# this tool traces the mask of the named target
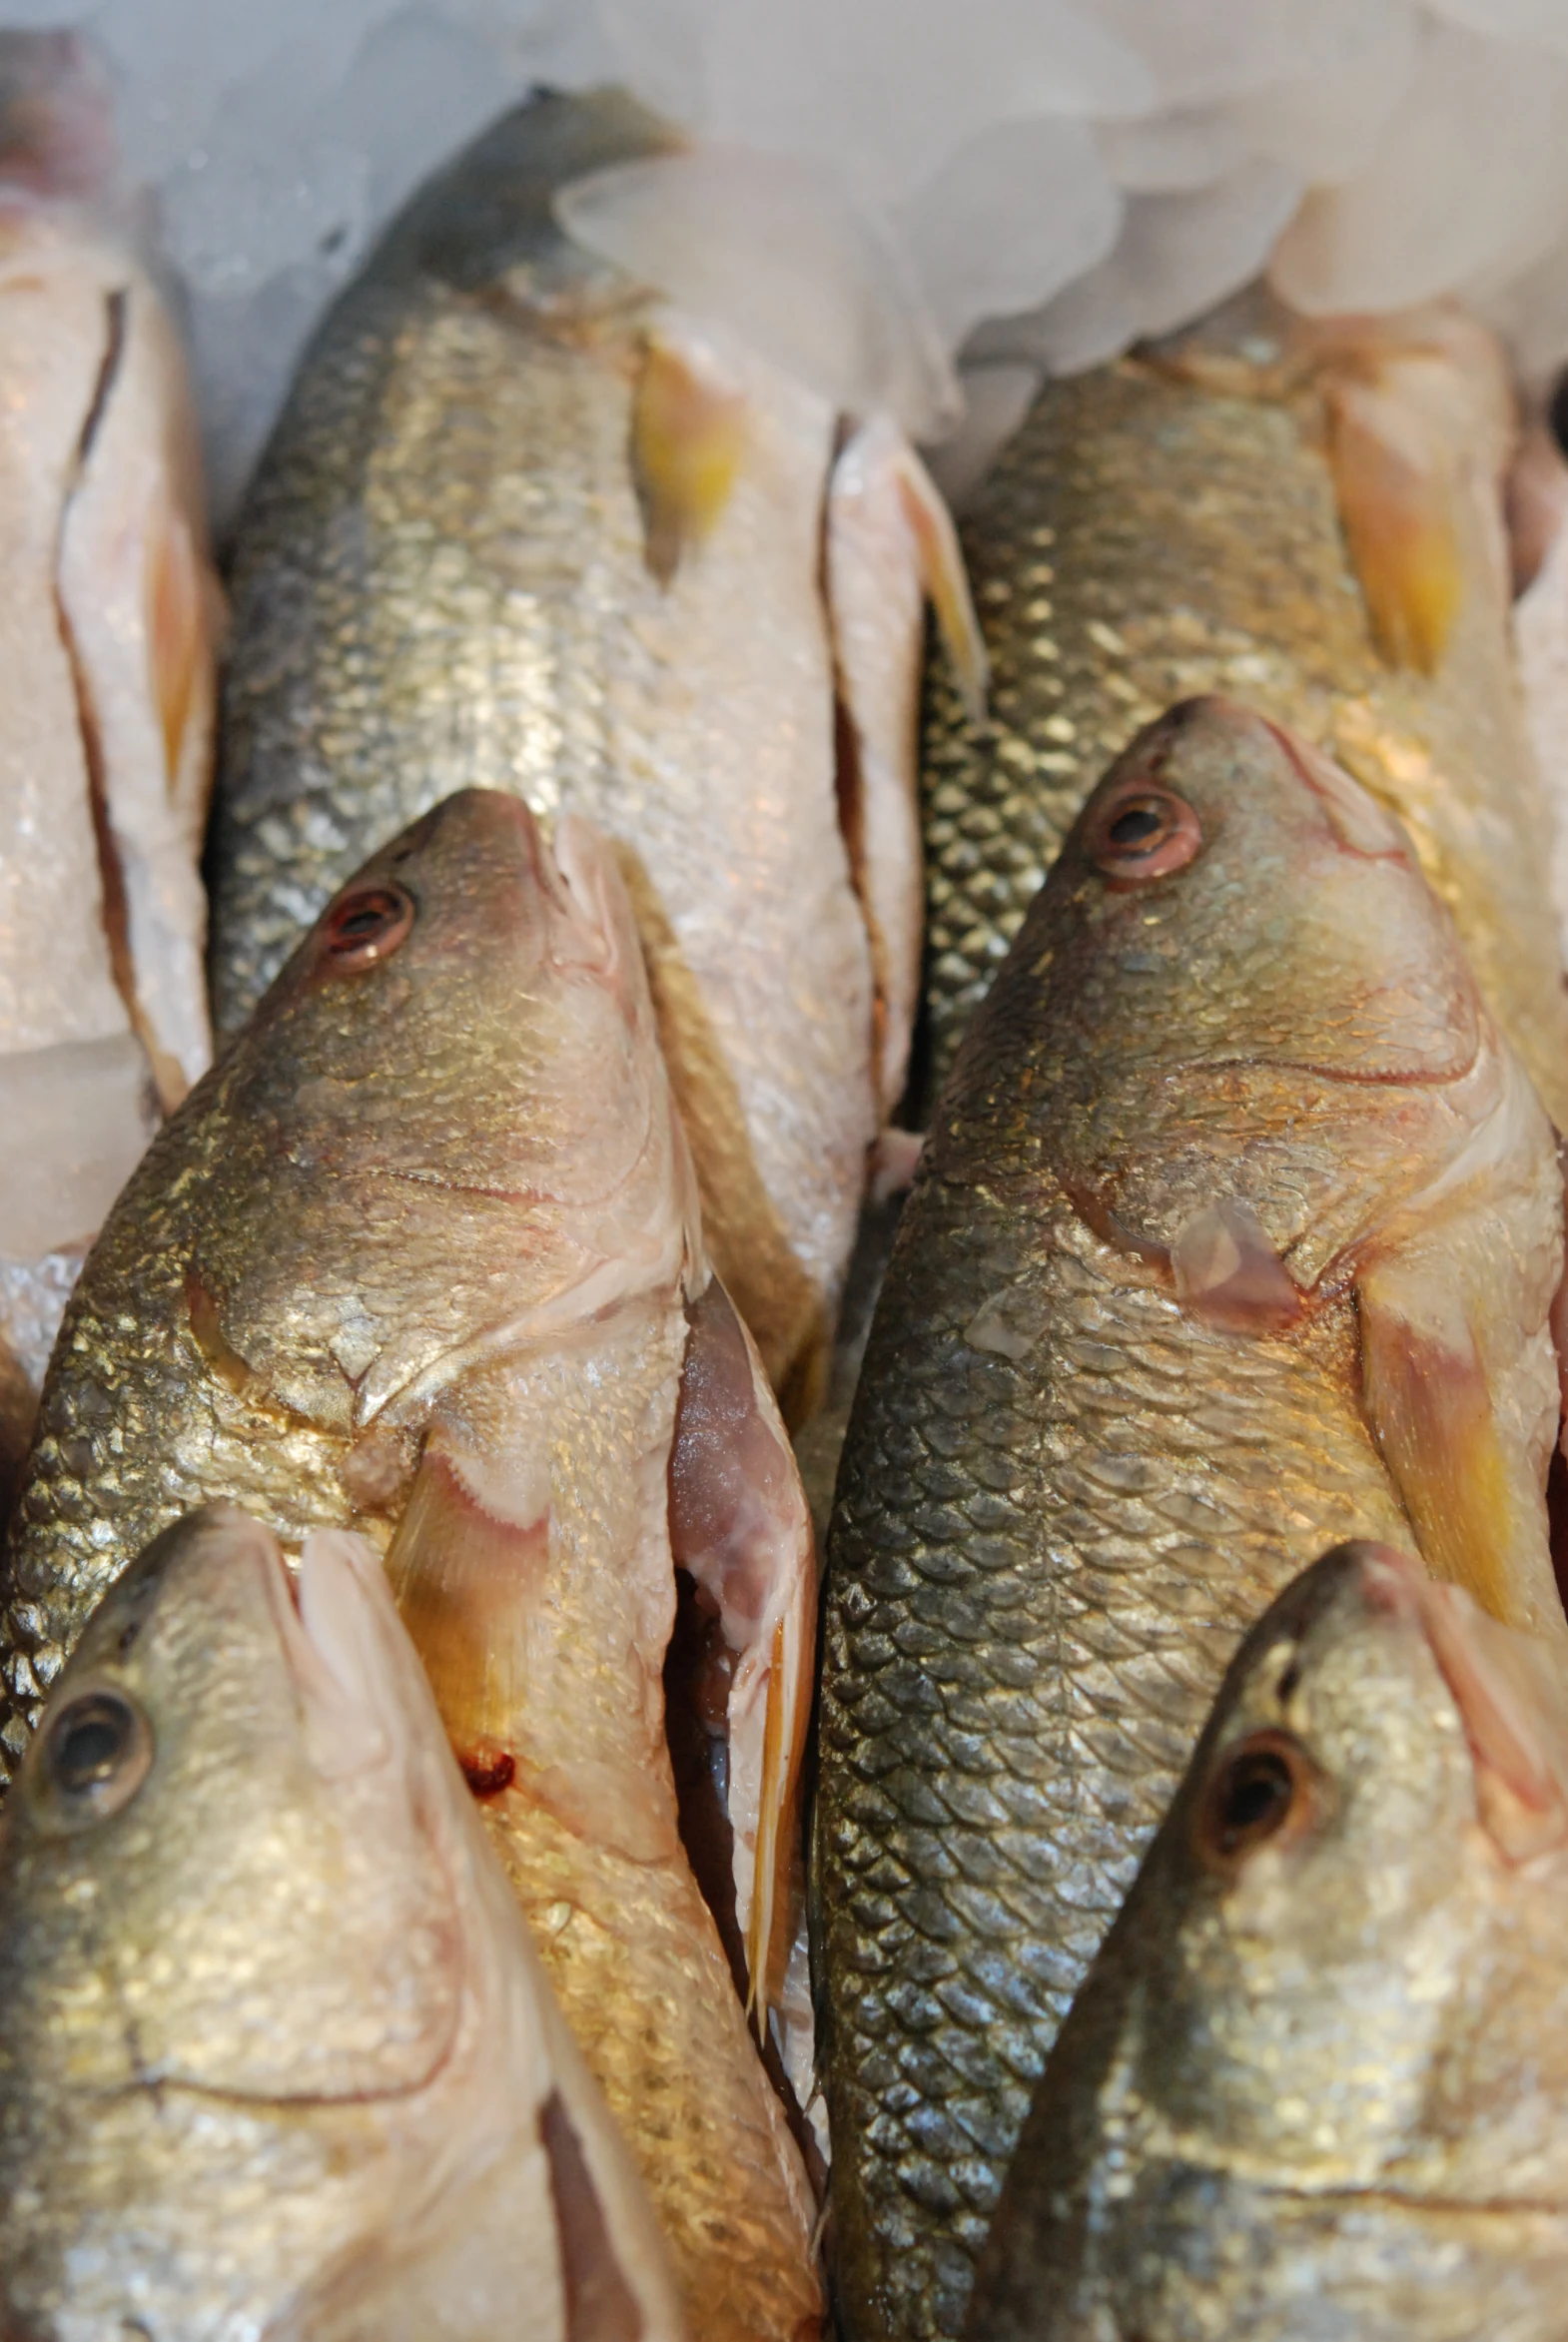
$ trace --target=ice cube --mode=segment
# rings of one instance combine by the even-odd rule
[[[1406,96],[1369,165],[1341,186],[1313,194],[1280,242],[1270,279],[1285,300],[1307,313],[1399,309],[1461,288],[1481,290],[1503,284],[1545,254],[1568,217],[1568,66],[1549,54],[1488,39],[1456,25],[1428,21],[1422,30]]]
[[[1535,266],[1503,286],[1472,298],[1476,313],[1508,342],[1516,370],[1527,385],[1545,389],[1568,358],[1568,243],[1560,239]]]
[[[1369,0],[1098,0],[1097,15],[1104,31],[1119,36],[1147,60],[1166,105],[1194,106],[1221,100],[1334,68],[1346,48],[1353,45]]]
[[[1231,110],[1212,106],[1164,112],[1143,122],[1106,126],[1101,133],[1101,151],[1105,166],[1118,187],[1130,194],[1179,192],[1211,184],[1244,159],[1247,150]]]
[[[960,512],[1028,411],[1042,381],[1041,369],[1021,363],[962,368],[959,378],[965,400],[965,413],[957,429],[937,444],[924,450],[928,467],[951,507]]]
[[[1460,26],[1507,41],[1547,47],[1568,55],[1568,11],[1561,0],[1426,0],[1434,14]]]
[[[1109,259],[1033,316],[998,322],[976,337],[970,352],[978,359],[1029,359],[1056,373],[1074,373],[1106,361],[1136,339],[1173,330],[1213,306],[1255,275],[1301,196],[1300,176],[1265,158],[1253,158],[1212,186],[1192,193],[1131,198],[1119,242]]]
[[[344,79],[318,109],[313,128],[324,144],[363,158],[368,215],[379,226],[428,174],[523,93],[524,76],[498,62],[494,46],[471,27],[456,23],[437,6],[407,8],[371,32]]]
[[[880,202],[894,202],[917,190],[952,149],[999,119],[1050,113],[1117,119],[1146,111],[1155,96],[1149,74],[1132,47],[1105,26],[1100,11],[1061,0],[970,0],[963,6],[894,0],[724,0],[709,10],[702,37],[707,114],[697,127],[713,138],[834,159]]]
[[[896,218],[940,326],[955,348],[982,318],[1036,307],[1106,256],[1116,242],[1123,207],[1100,158],[1093,131],[1084,123],[1061,117],[999,123],[966,141]]]
[[[1300,74],[1235,101],[1228,116],[1249,151],[1270,154],[1319,184],[1343,181],[1366,167],[1408,87],[1416,53],[1417,12],[1412,0],[1368,0],[1335,61],[1325,68]]]
[[[725,328],[848,412],[890,408],[914,436],[936,436],[956,418],[960,399],[945,345],[893,230],[819,164],[717,146],[593,173],[562,192],[555,208],[567,232],[686,309]]]

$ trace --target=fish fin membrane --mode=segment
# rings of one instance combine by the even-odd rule
[[[207,608],[199,559],[187,522],[178,511],[166,506],[150,530],[147,557],[147,624],[154,690],[163,742],[167,782],[172,792],[180,776],[184,746],[203,662],[211,657]]]
[[[443,1721],[465,1773],[496,1772],[517,1714],[517,1693],[507,1661],[516,1639],[516,1620],[538,1593],[548,1564],[548,1517],[522,1525],[495,1515],[477,1498],[456,1463],[432,1442],[426,1444],[404,1511],[388,1551],[385,1565],[400,1614],[429,1679]]]
[[[615,2256],[606,2216],[569,2114],[558,2089],[551,2093],[540,2114],[540,2132],[548,2159],[565,2297],[565,2342],[638,2342],[643,2332],[643,2317]]]
[[[1224,1198],[1191,1214],[1176,1233],[1171,1252],[1174,1281],[1182,1308],[1222,1331],[1252,1335],[1285,1330],[1303,1314],[1300,1295],[1255,1214],[1245,1203]]]
[[[899,473],[899,491],[919,549],[925,586],[959,694],[971,719],[979,724],[985,720],[989,677],[988,653],[973,599],[959,536],[945,499],[915,450],[905,443]]]
[[[1395,1260],[1364,1271],[1357,1285],[1361,1330],[1363,1401],[1376,1441],[1414,1528],[1419,1550],[1434,1578],[1461,1587],[1494,1618],[1513,1627],[1540,1626],[1531,1578],[1550,1575],[1544,1491],[1527,1488],[1495,1415],[1486,1367],[1458,1289]]]
[[[793,1928],[792,1893],[815,1634],[816,1578],[810,1516],[792,1453],[756,1348],[717,1277],[687,1310],[690,1329],[670,1467],[670,1528],[673,1557],[715,1607],[733,1666],[727,1706],[729,1803],[737,1922],[745,1944],[749,2010],[761,2035],[781,1991]]]
[[[1445,653],[1464,590],[1461,541],[1451,469],[1401,400],[1372,384],[1351,379],[1330,381],[1324,393],[1329,459],[1350,559],[1361,587],[1376,648],[1389,665],[1434,674]]]
[[[929,498],[936,495],[897,424],[881,414],[855,429],[836,457],[827,491],[825,585],[835,662],[839,820],[870,946],[876,992],[874,1042],[882,1113],[892,1113],[903,1093],[919,996],[924,898],[918,781],[918,707],[923,661],[929,561],[907,488],[912,466]],[[962,599],[968,597],[956,542],[951,545]]]
[[[747,402],[743,391],[726,376],[699,337],[683,337],[673,330],[649,334],[633,398],[631,449],[633,480],[644,523],[646,566],[661,586],[669,586],[682,560],[708,537],[728,503],[739,471],[745,438]]]

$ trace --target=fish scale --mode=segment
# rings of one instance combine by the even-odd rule
[[[974,2260],[1044,2057],[1181,1773],[1234,1645],[1286,1581],[1338,1538],[1402,1542],[1509,1621],[1566,1639],[1551,1574],[1543,1484],[1559,1411],[1548,1316],[1562,1260],[1561,1182],[1550,1126],[1480,1007],[1454,931],[1403,837],[1356,784],[1245,708],[1210,698],[1172,709],[1129,746],[1088,802],[964,1042],[897,1233],[846,1440],[828,1543],[812,1915],[821,2068],[832,2128],[836,2277],[844,2342],[932,2342],[960,2333]]]
[[[890,1269],[846,1452],[831,1547],[816,1853],[819,1940],[831,1974],[823,2052],[835,2142],[839,2264],[851,2335],[945,2336],[958,2332],[974,2260],[1051,2038],[1180,1775],[1206,1703],[1239,1633],[1309,1556],[1350,1531],[1408,1540],[1409,1527],[1337,1371],[1353,1330],[1348,1305],[1319,1331],[1322,1361],[1303,1408],[1297,1357],[1280,1343],[1246,1345],[1191,1326],[1156,1281],[1095,1238],[1060,1197],[1047,1206],[931,1175],[912,1197]],[[966,1342],[981,1297],[1026,1279],[1067,1334],[1014,1361]]]
[[[1105,765],[1163,708],[1194,692],[1229,691],[1335,756],[1406,822],[1428,877],[1454,913],[1488,999],[1560,1127],[1568,1113],[1568,1019],[1538,846],[1550,829],[1512,675],[1506,578],[1490,561],[1480,497],[1462,500],[1464,595],[1447,650],[1430,676],[1379,656],[1342,522],[1315,380],[1282,387],[1257,358],[1249,308],[1233,326],[1221,316],[1187,342],[1048,385],[976,497],[961,530],[992,668],[988,723],[975,723],[938,660],[928,668],[922,742],[932,1080],[939,1085],[1076,814]],[[1223,354],[1225,391],[1201,376],[1205,357]]]

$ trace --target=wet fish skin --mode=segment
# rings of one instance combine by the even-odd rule
[[[1031,2108],[980,2269],[966,2333],[982,2342],[1062,2342],[1116,2331],[1165,2342],[1199,2332],[1247,2333],[1269,2342],[1488,2336],[1543,2342],[1560,2332],[1568,2246],[1568,2162],[1562,2143],[1568,2064],[1561,1941],[1568,1908],[1567,1704],[1545,1647],[1494,1626],[1404,1556],[1353,1544],[1326,1555],[1281,1595],[1237,1652],[1183,1784],[1063,2029]]]
[[[539,1935],[547,1969],[658,2203],[684,2294],[711,2335],[798,2341],[818,2322],[809,2189],[684,1849],[664,1725],[662,1671],[676,1613],[676,1558],[708,1596],[722,1663],[708,1723],[727,1753],[726,1866],[739,1924],[743,1981],[763,2010],[777,1998],[815,1623],[810,1528],[771,1399],[744,1345],[724,1421],[689,1464],[698,1530],[671,1554],[671,1456],[703,1311],[720,1305],[704,1259],[691,1167],[668,1094],[636,929],[609,847],[583,823],[563,818],[549,846],[518,798],[473,790],[447,800],[370,862],[318,922],[220,1063],[160,1134],[84,1267],[53,1364],[6,1565],[4,1746],[15,1754],[95,1601],[150,1535],[200,1502],[238,1494],[292,1546],[313,1529],[355,1525],[387,1550],[411,1631]],[[510,1861],[513,1811],[532,1862]]]
[[[939,1083],[1068,828],[1106,761],[1173,700],[1204,690],[1233,693],[1333,756],[1400,817],[1457,924],[1490,1007],[1560,1128],[1568,1114],[1568,1020],[1545,872],[1550,825],[1513,672],[1501,489],[1512,425],[1499,358],[1478,327],[1442,311],[1384,323],[1335,321],[1305,345],[1253,294],[1187,335],[1045,389],[966,514],[962,534],[994,672],[988,726],[973,724],[939,666],[929,676],[923,751],[934,1079]],[[1423,623],[1447,610],[1431,669],[1383,654],[1373,636],[1376,609],[1403,593]]]
[[[669,149],[673,134],[616,92],[540,98],[505,117],[416,196],[317,336],[240,521],[214,844],[214,990],[219,1027],[233,1027],[333,888],[390,835],[446,792],[473,784],[517,791],[545,820],[573,808],[616,837],[644,939],[666,1051],[701,1182],[706,1239],[794,1420],[814,1404],[878,1120],[900,1089],[918,983],[920,898],[911,729],[922,647],[922,565],[951,558],[931,485],[891,425],[867,423],[835,462],[836,417],[828,402],[571,244],[553,224],[552,195],[583,172]],[[835,742],[836,687],[863,788],[842,833]],[[848,614],[836,630],[828,606],[834,579]]]
[[[102,221],[111,160],[106,91],[78,36],[11,31],[0,38],[0,548],[9,585],[0,624],[0,1116],[8,1135],[0,1191],[0,1463],[7,1479],[21,1460],[71,1269],[149,1139],[160,1109],[175,1104],[211,1059],[203,951],[207,913],[198,868],[211,774],[219,593],[207,553],[199,449],[182,355],[154,283]]]
[[[7,2327],[44,2337],[140,2329],[181,2340],[226,2331],[490,2342],[514,2332],[519,2291],[547,2342],[639,2332],[677,2342],[684,2331],[653,2214],[561,2018],[451,1753],[373,1547],[335,1531],[308,1540],[295,1605],[277,1541],[233,1507],[213,1506],[166,1531],[104,1598],[68,1665],[0,1826],[0,2301]]]
[[[1458,1577],[1468,1565],[1442,1538],[1462,1517],[1477,1591],[1518,1623],[1558,1637],[1542,1496],[1557,1414],[1548,1313],[1562,1255],[1561,1201],[1550,1129],[1482,1012],[1452,930],[1391,823],[1364,793],[1241,709],[1199,700],[1151,727],[1100,784],[968,1036],[904,1211],[850,1422],[828,1551],[812,1878],[820,2055],[834,2141],[833,2192],[840,2326],[851,2342],[958,2334],[979,2246],[1034,2076],[1176,1782],[1233,1645],[1286,1580],[1329,1541],[1356,1533],[1411,1543],[1416,1515],[1431,1566]],[[1107,882],[1101,823],[1162,788],[1194,807],[1204,844],[1164,880]],[[1257,1312],[1249,1332],[1206,1312],[1200,1275],[1174,1289],[1189,1246],[1220,1198],[1238,1199]],[[1426,1322],[1434,1417],[1422,1427],[1378,1362],[1410,1355]],[[1491,1429],[1466,1412],[1482,1385],[1434,1328],[1473,1325],[1495,1396]],[[1480,1562],[1499,1519],[1485,1490],[1509,1485],[1514,1532]]]

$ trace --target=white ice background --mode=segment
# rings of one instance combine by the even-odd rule
[[[0,0],[0,22],[88,29],[110,61],[127,180],[152,191],[160,243],[186,299],[217,507],[227,516],[281,399],[307,333],[393,209],[428,170],[530,85],[622,80],[704,142],[679,166],[583,188],[570,211],[577,231],[657,273],[677,297],[712,301],[852,403],[890,402],[928,439],[953,426],[956,365],[971,393],[972,437],[1016,414],[1040,369],[1079,369],[1187,319],[1271,263],[1277,288],[1302,310],[1392,309],[1451,292],[1506,330],[1527,380],[1544,382],[1568,355],[1568,0]]]

